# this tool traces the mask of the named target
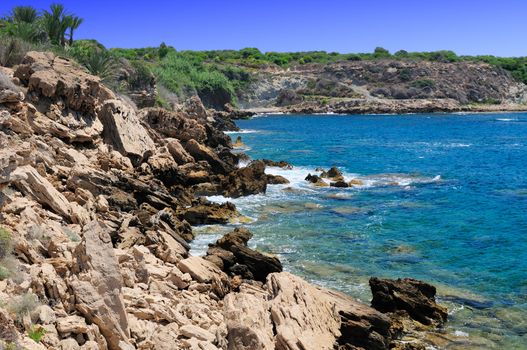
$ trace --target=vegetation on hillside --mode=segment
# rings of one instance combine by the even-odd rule
[[[173,97],[175,101],[192,94],[198,94],[208,106],[220,108],[226,103],[236,104],[237,93],[252,81],[253,74],[257,69],[279,67],[285,68],[300,65],[316,63],[322,64],[341,61],[364,61],[386,59],[443,62],[483,62],[508,70],[517,80],[527,83],[527,57],[506,58],[487,55],[483,56],[459,56],[451,51],[417,52],[398,51],[393,54],[381,47],[377,47],[372,53],[352,53],[344,54],[336,52],[315,51],[305,52],[262,52],[256,48],[247,48],[240,50],[179,51],[163,43],[160,46],[136,49],[107,49],[95,40],[74,40],[74,35],[84,20],[70,13],[60,4],[52,4],[48,10],[39,11],[31,6],[15,6],[11,12],[0,19],[0,64],[7,66],[17,65],[28,50],[50,50],[56,53],[73,59],[84,66],[93,74],[101,76],[109,86],[121,92],[136,89],[140,90],[156,77],[159,88],[158,105],[169,106],[168,99]],[[415,84],[430,85],[430,82],[423,81]],[[126,74],[119,76],[119,70],[126,70]],[[401,72],[403,79],[406,72]]]

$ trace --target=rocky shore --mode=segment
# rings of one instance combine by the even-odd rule
[[[231,198],[265,192],[268,185],[288,180],[265,174],[266,165],[290,166],[269,160],[255,161],[242,168],[238,167],[239,155],[232,152],[231,139],[221,131],[235,127],[223,114],[206,110],[198,98],[193,98],[172,111],[152,107],[140,109],[104,86],[98,78],[88,74],[71,62],[50,53],[30,52],[16,69],[0,68],[0,301],[0,346],[7,349],[115,350],[120,349],[292,349],[424,349],[425,345],[419,334],[442,326],[448,317],[445,309],[435,303],[435,287],[413,279],[390,280],[370,279],[373,297],[371,306],[363,304],[346,295],[313,285],[283,270],[278,258],[250,249],[247,244],[252,235],[246,228],[238,228],[211,244],[205,257],[190,256],[189,243],[194,238],[191,226],[212,223],[243,223],[244,219],[230,202],[220,205],[209,202],[202,196],[220,194]],[[326,176],[338,182],[338,173],[331,169]]]

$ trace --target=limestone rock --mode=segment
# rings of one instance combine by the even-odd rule
[[[84,228],[82,241],[75,250],[75,255],[77,259],[76,274],[68,282],[75,296],[75,307],[91,323],[95,323],[106,340],[110,350],[117,350],[127,343],[129,336],[128,321],[121,294],[122,282],[118,264],[112,247],[111,240],[106,227],[94,220]]]
[[[226,277],[222,271],[218,267],[206,260],[200,257],[190,257],[180,261],[177,266],[181,272],[190,274],[193,279],[201,283],[209,283],[219,278],[224,278]]]
[[[18,168],[11,173],[11,179],[14,183],[24,194],[35,198],[38,202],[51,208],[58,214],[69,219],[72,213],[72,208],[70,202],[61,193],[57,191],[49,181],[40,175],[36,169],[29,165],[26,165]]]
[[[228,335],[228,350],[250,350],[254,349],[271,350],[275,349],[274,342],[273,325],[271,321],[271,316],[268,303],[264,299],[248,293],[230,293],[224,300],[225,318],[227,323]]]
[[[102,107],[99,117],[104,126],[103,135],[105,141],[113,146],[124,155],[130,157],[135,164],[139,164],[144,158],[155,150],[155,145],[145,129],[141,124],[140,121],[132,107],[119,100],[108,100]]]

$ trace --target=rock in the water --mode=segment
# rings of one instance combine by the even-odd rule
[[[265,173],[265,164],[261,161],[253,161],[248,166],[234,171],[225,177],[222,183],[223,195],[227,197],[235,198],[252,194],[265,193],[267,188],[267,176]]]
[[[192,225],[215,224],[225,224],[231,222],[240,217],[240,215],[237,211],[235,205],[229,202],[223,204],[211,203],[202,203],[183,210],[178,214],[181,219],[186,221]]]
[[[288,179],[280,175],[267,175],[268,184],[289,184],[290,182]]]
[[[343,176],[340,170],[336,167],[332,167],[326,172],[327,171],[323,171],[319,177],[326,178],[336,181],[341,181],[343,180]]]
[[[330,185],[331,187],[342,188],[348,188],[349,186],[349,184],[344,181],[337,181],[335,182],[331,182]]]
[[[448,313],[446,308],[435,303],[436,288],[433,286],[424,282],[409,278],[393,280],[391,279],[380,279],[373,276],[369,282],[373,297],[372,300],[372,307],[384,313],[391,312],[395,312],[399,310],[403,310],[407,312],[411,318],[426,325],[441,325],[446,322]]]
[[[247,242],[251,239],[252,235],[246,228],[236,228],[235,230],[225,235],[209,248],[208,255],[212,255],[221,259],[224,270],[236,274],[240,274],[245,278],[252,278],[264,282],[270,273],[282,271],[282,265],[278,258],[263,254],[248,247]]]
[[[267,159],[263,159],[262,161],[264,162],[266,166],[273,167],[278,167],[284,169],[289,170],[293,169],[293,166],[289,163],[285,161],[275,161]]]
[[[307,181],[315,185],[315,186],[324,187],[328,186],[329,185],[325,182],[317,175],[308,174],[305,179]]]

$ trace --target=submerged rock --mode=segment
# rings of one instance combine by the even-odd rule
[[[372,300],[372,307],[384,313],[401,311],[406,311],[412,319],[426,325],[443,325],[447,320],[448,313],[446,308],[435,303],[436,288],[433,286],[424,282],[409,278],[393,280],[389,279],[380,279],[373,276],[369,282],[373,297]]]

